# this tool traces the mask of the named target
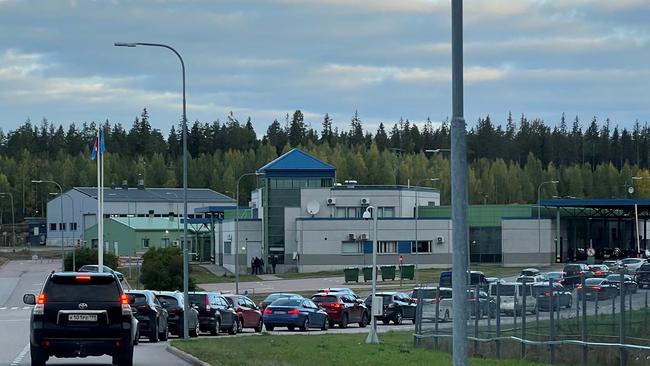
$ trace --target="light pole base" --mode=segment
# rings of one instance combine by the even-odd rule
[[[376,319],[373,319],[372,325],[370,328],[370,330],[366,339],[366,343],[369,344],[379,344],[380,342],[378,338],[377,332],[377,328]]]

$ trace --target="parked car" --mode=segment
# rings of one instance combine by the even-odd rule
[[[381,321],[385,324],[389,324],[390,321],[397,325],[401,324],[404,319],[411,319],[415,324],[415,315],[416,303],[406,294],[399,292],[379,292],[375,295],[382,298],[383,304],[382,316],[377,316],[377,320]],[[365,299],[365,304],[372,315],[372,294]]]
[[[552,305],[553,310],[558,310],[562,307],[568,308],[572,307],[573,298],[572,291],[567,289],[559,283],[553,283],[552,288],[549,282],[543,282],[541,283],[537,283],[533,285],[533,295],[536,297],[537,307],[539,311],[549,311]]]
[[[622,270],[624,268],[628,273],[633,274],[644,264],[647,263],[647,259],[641,258],[627,258],[620,261],[619,266]]]
[[[261,303],[260,301],[259,307],[262,311],[272,302],[281,298],[303,298],[303,296],[295,293],[272,293],[267,296]]]
[[[496,298],[498,293],[500,300],[499,308],[502,313],[513,315],[519,314],[523,311],[528,312],[535,313],[537,308],[536,299],[532,291],[532,284],[525,284],[514,282],[505,282],[505,283],[490,284],[489,295]],[[526,305],[524,309],[523,304],[524,300],[522,296],[526,297]]]
[[[479,285],[483,290],[487,291],[489,284],[483,272],[477,271],[470,271],[470,286],[474,286]],[[452,271],[443,271],[440,275],[439,282],[439,286],[442,287],[452,288]]]
[[[543,282],[545,279],[539,270],[535,268],[527,268],[522,270],[520,275],[516,280],[516,282],[523,283],[532,283]]]
[[[624,293],[637,293],[638,285],[636,281],[634,281],[633,277],[629,275],[624,275],[624,287],[623,289]],[[621,279],[620,278],[621,274],[612,274],[607,277],[607,279],[609,282],[614,284],[620,288]]]
[[[485,316],[489,316],[491,318],[496,318],[497,310],[496,299],[488,295],[488,293],[479,289],[478,294],[478,299],[477,298],[476,289],[468,289],[468,299],[469,303],[470,315],[476,318],[481,319]],[[476,303],[478,301],[478,310],[476,304]]]
[[[97,273],[98,271],[98,265],[85,265],[81,267],[80,267],[78,271],[78,272]],[[120,281],[124,281],[124,277],[122,273],[114,270],[109,267],[105,265],[103,265],[103,272],[106,273],[111,273],[116,275]]]
[[[574,287],[581,283],[582,277],[589,278],[593,276],[587,264],[577,263],[579,264],[566,264],[563,270],[565,274],[564,277],[564,285],[570,288]]]
[[[182,337],[184,333],[183,328],[185,315],[183,293],[178,291],[156,291],[154,293],[162,305],[167,304],[168,320],[168,326],[171,334]],[[192,307],[188,307],[188,333],[190,337],[197,337],[199,333],[200,329],[198,310]]]
[[[437,315],[438,321],[451,321],[453,314],[453,308],[450,301],[446,301],[452,299],[452,289],[443,287],[415,287],[411,293],[411,298],[417,303],[421,295],[422,301],[422,321],[429,322],[435,321],[436,313],[436,304],[438,304],[438,313]]]
[[[52,272],[48,275],[38,297],[33,294],[25,294],[22,301],[27,305],[33,305],[29,325],[30,332],[29,343],[31,366],[44,366],[51,356],[66,358],[107,355],[112,356],[112,364],[120,366],[133,366],[133,347],[136,339],[137,321],[133,316],[128,297],[124,293],[121,285],[115,275],[100,273]],[[9,334],[5,327],[5,337],[15,337],[15,334]]]
[[[552,280],[556,283],[559,283],[564,285],[565,281],[564,279],[565,273],[566,272],[555,271],[551,271],[553,272],[547,272],[543,274],[544,280],[544,282],[548,282]]]
[[[605,278],[611,274],[610,268],[606,265],[602,264],[598,265],[589,265],[589,268],[591,272],[592,272],[594,277]]]
[[[325,310],[329,318],[330,327],[338,324],[340,328],[346,328],[351,323],[358,323],[359,327],[366,327],[370,320],[370,314],[363,301],[345,293],[329,292],[324,293],[319,293],[312,296],[311,300],[324,310]]]
[[[263,325],[262,312],[256,304],[249,298],[243,295],[228,294],[223,296],[234,308],[239,318],[240,332],[245,328],[253,328],[255,332],[261,332]]]
[[[236,334],[239,329],[239,323],[237,314],[234,309],[223,296],[214,292],[192,292],[188,294],[190,305],[198,310],[199,317],[200,331],[205,332],[210,332],[211,335],[218,335],[220,332],[225,331],[232,335]]]
[[[610,271],[617,270],[618,268],[618,260],[604,260],[602,263],[602,264],[607,266],[610,270]]]
[[[606,279],[602,278],[590,278],[586,280],[584,288],[581,284],[576,287],[578,300],[582,300],[583,293],[587,301],[588,300],[597,300],[611,299],[612,297],[616,297],[619,291],[617,286]]]
[[[311,328],[319,328],[322,330],[328,330],[330,321],[327,313],[315,304],[312,300],[299,297],[284,297],[274,301],[264,309],[263,316],[264,325],[267,331],[272,331],[277,327],[286,327],[291,331],[298,327],[301,331],[307,331]]]
[[[636,271],[635,275],[635,279],[638,284],[639,288],[650,287],[650,263],[645,263]]]
[[[360,297],[351,289],[349,288],[323,288],[325,289],[320,289],[316,292],[319,293],[342,293],[350,295],[356,299]]]
[[[162,304],[156,297],[152,291],[146,290],[130,290],[125,292],[130,300],[132,308],[135,310],[135,315],[139,323],[139,332],[141,336],[149,337],[150,342],[157,342],[160,340],[167,341],[169,333],[167,303]]]

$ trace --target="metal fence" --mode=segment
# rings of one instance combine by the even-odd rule
[[[439,295],[449,291],[436,288],[432,299],[422,291],[418,292],[414,340],[415,345],[445,351],[451,351],[452,321],[468,321],[468,347],[472,356],[494,358],[518,358],[555,364],[650,365],[650,340],[648,327],[650,323],[649,290],[622,285],[611,286],[606,282],[601,286],[589,286],[590,282],[583,275],[578,280],[577,286],[564,287],[558,283],[514,285],[517,289],[513,292],[513,284],[499,280],[485,289],[474,285],[467,295],[470,306],[469,314],[454,314],[450,299]],[[625,278],[622,272],[619,278],[620,284],[625,284]]]

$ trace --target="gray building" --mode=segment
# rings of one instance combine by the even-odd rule
[[[62,239],[65,246],[72,246],[78,239],[83,243],[85,230],[97,224],[97,187],[75,187],[61,195],[51,200],[47,203],[47,245],[60,246]],[[104,187],[104,217],[158,217],[181,216],[183,212],[183,188],[149,188],[141,184],[137,187]],[[235,207],[235,201],[230,197],[209,189],[190,188],[188,192],[188,217],[195,218],[194,210],[199,207],[210,206]]]

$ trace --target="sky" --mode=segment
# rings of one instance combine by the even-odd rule
[[[54,0],[0,0],[0,128],[10,132],[28,119],[37,124],[45,118],[56,125],[107,120],[129,126],[146,107],[153,127],[165,133],[182,118],[181,67],[174,54],[165,49],[148,47],[126,48],[112,46],[118,41],[164,43],[175,47],[185,60],[187,80],[187,113],[189,122],[224,120],[231,111],[241,122],[250,116],[260,138],[274,119],[284,122],[285,114],[301,109],[312,128],[320,129],[324,113],[329,113],[338,129],[348,130],[352,114],[357,110],[366,129],[374,133],[380,121],[390,126],[401,118],[420,123],[428,118],[437,123],[451,118],[451,39],[450,0]],[[577,115],[585,126],[594,117],[629,129],[637,119],[643,123],[650,118],[650,0],[464,0],[465,117],[470,129],[480,117],[488,115],[497,123],[503,123],[508,113],[542,119],[554,127],[564,112],[570,120]]]

